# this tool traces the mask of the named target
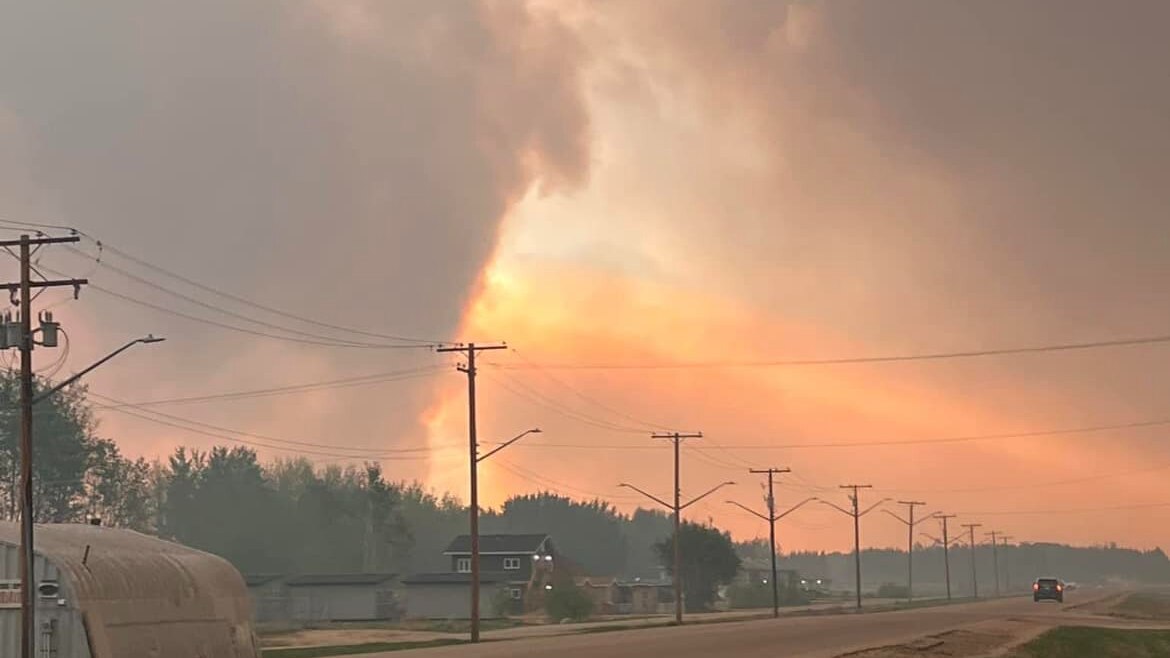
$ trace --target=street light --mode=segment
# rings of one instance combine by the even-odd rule
[[[140,344],[152,344],[166,341],[164,337],[147,336],[132,340],[91,365],[49,389],[33,397],[32,402],[35,404],[47,398],[72,384],[87,374],[134,346]]]
[[[135,345],[161,342],[166,339],[149,335],[129,342],[96,362],[53,387],[34,396],[30,395],[32,375],[30,365],[32,339],[27,337],[24,361],[22,368],[26,393],[22,397],[22,432],[21,469],[23,474],[21,515],[22,535],[22,561],[21,576],[23,620],[22,634],[28,636],[22,643],[22,652],[26,658],[32,655],[24,650],[32,648],[35,610],[30,594],[33,590],[34,568],[34,533],[32,477],[32,414],[33,406],[77,381],[82,377]],[[27,313],[28,303],[25,307]]]
[[[724,487],[737,484],[733,481],[726,481],[719,484],[682,505],[678,501],[677,475],[676,477],[675,504],[671,504],[633,485],[626,483],[619,483],[619,487],[628,488],[635,491],[667,508],[673,512],[674,522],[673,551],[673,561],[674,567],[673,580],[675,601],[676,623],[682,624],[682,592],[680,536],[681,518],[681,511],[696,503]]]
[[[479,642],[479,623],[480,619],[479,600],[480,584],[479,535],[478,522],[479,518],[478,497],[478,464],[482,461],[530,434],[542,433],[541,428],[531,428],[504,442],[483,455],[476,455],[470,465],[471,476],[469,522],[471,549],[471,590],[470,613],[471,621],[470,636],[472,642]]]

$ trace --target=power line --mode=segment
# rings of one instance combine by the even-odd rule
[[[1154,503],[1145,503],[1110,506],[1040,510],[1007,510],[980,512],[966,512],[965,515],[986,516],[1011,516],[1059,514],[1074,514],[1129,510],[1150,509],[1170,507],[1170,502],[1158,502]]]
[[[240,296],[212,287],[171,271],[128,253],[114,246],[75,229],[67,229],[73,230],[104,250],[145,268],[208,293],[279,316],[316,326],[372,338],[420,344],[420,346],[429,346],[437,344],[445,344],[449,341],[423,339],[392,334],[375,332],[329,323],[295,314],[250,300]]]
[[[1152,336],[1008,348],[881,356],[814,359],[774,359],[652,363],[565,363],[539,364],[540,368],[548,370],[660,370],[738,368],[822,366],[861,364],[872,364],[973,358],[1086,350],[1160,344],[1170,342],[1170,335],[1156,335]],[[519,364],[500,367],[508,369],[528,369],[533,366]]]
[[[181,300],[226,316],[272,330],[283,332],[320,341],[337,342],[348,346],[374,348],[388,347],[386,344],[355,341],[344,339],[340,339],[315,333],[302,331],[251,317],[204,301],[183,293],[176,291],[105,262],[97,261],[101,267],[112,271],[140,284],[172,296]],[[74,248],[68,250],[84,257],[89,256]],[[411,347],[424,347],[423,344]],[[397,347],[406,347],[399,344]]]
[[[586,394],[556,377],[549,371],[519,353],[514,347],[509,347],[513,354],[522,361],[531,366],[548,379],[564,388],[583,400],[614,415],[649,429],[668,431],[672,431],[675,429],[666,426],[640,419],[606,404]]]
[[[643,435],[645,431],[637,428],[619,425],[587,415],[557,403],[550,398],[511,378],[516,387],[511,386],[500,378],[484,372],[483,375],[513,395],[583,424],[612,432]]]
[[[95,285],[91,284],[89,288],[126,302],[192,321],[228,330],[260,337],[304,344],[333,347],[388,350],[393,349],[412,349],[429,348],[431,345],[363,345],[333,341],[317,340],[280,335],[237,326],[193,315],[165,307],[142,300]]]
[[[377,384],[415,379],[434,375],[444,370],[444,366],[430,366],[430,367],[388,372],[355,377],[295,385],[198,396],[179,397],[166,399],[142,401],[125,405],[136,408],[197,403],[213,401],[257,398]],[[113,409],[121,405],[95,405],[94,409]]]
[[[146,408],[90,391],[88,395],[111,403],[109,410],[165,425],[214,437],[254,446],[307,454],[316,454],[325,456],[358,459],[404,459],[396,455],[434,452],[437,448],[433,446],[391,449],[368,447],[349,447],[287,439],[251,432],[236,430]],[[239,439],[241,436],[282,445],[274,445]],[[332,452],[321,452],[304,448],[323,448]],[[337,453],[337,450],[351,451],[358,454]],[[413,457],[419,459],[424,457]]]
[[[824,449],[938,444],[1043,437],[1073,434],[1083,434],[1117,430],[1146,428],[1170,425],[1170,418],[1153,420],[1035,431],[942,437],[918,439],[902,439],[850,442],[838,441],[813,443],[736,445],[730,446],[736,449],[771,450]]]

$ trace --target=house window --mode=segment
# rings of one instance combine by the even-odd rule
[[[509,592],[510,596],[513,600],[518,600],[522,598],[522,590],[518,588],[511,588]]]
[[[471,558],[458,558],[456,562],[456,571],[459,573],[471,573]]]
[[[517,557],[505,557],[503,561],[503,568],[506,570],[519,570],[521,560]]]

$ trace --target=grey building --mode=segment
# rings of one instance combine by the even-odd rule
[[[253,618],[257,623],[276,621],[285,621],[290,619],[289,601],[282,574],[244,574],[245,581],[252,604]]]
[[[290,618],[294,621],[367,621],[396,619],[401,613],[395,592],[397,580],[396,574],[380,573],[350,573],[346,574],[307,574],[290,577],[283,581],[283,586],[287,594]]]
[[[36,527],[34,574],[36,594],[37,655],[58,658],[260,658],[259,645],[253,632],[248,594],[241,574],[226,561],[213,555],[131,531],[80,524],[51,524]],[[12,522],[0,522],[0,656],[19,656],[20,632],[19,525]]]
[[[558,560],[556,550],[549,536],[544,534],[496,534],[480,536],[480,608],[482,616],[495,616],[521,613],[538,607],[543,601],[544,587],[550,583]],[[406,589],[406,616],[413,618],[428,618],[461,619],[470,617],[470,535],[462,535],[455,538],[444,553],[450,560],[450,570],[445,572],[418,574],[402,579]]]

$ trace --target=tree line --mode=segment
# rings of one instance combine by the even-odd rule
[[[301,457],[262,462],[250,447],[177,448],[166,460],[153,461],[123,456],[113,440],[101,437],[83,386],[73,386],[38,404],[33,415],[37,450],[34,471],[35,515],[37,522],[81,522],[96,516],[105,524],[150,533],[226,557],[244,573],[381,572],[407,573],[450,569],[443,551],[452,538],[467,531],[467,508],[452,495],[433,493],[417,482],[394,481],[375,462],[358,466],[319,465]],[[638,509],[626,515],[604,500],[576,500],[549,492],[510,497],[500,508],[483,512],[481,527],[483,533],[547,533],[583,573],[652,579],[670,571],[671,519],[659,510]],[[1114,547],[1078,548],[1048,544],[1028,544],[1003,551],[1001,565],[1021,582],[1043,573],[1083,582],[1108,577],[1146,582],[1170,581],[1170,563],[1162,551],[1136,551]],[[767,560],[767,541],[733,543],[728,535],[709,523],[684,526],[684,577],[690,592],[710,592],[694,605],[708,605],[715,590],[735,577],[741,558]],[[18,453],[18,379],[9,372],[0,374],[0,518],[17,519]],[[852,556],[847,553],[795,553],[781,556],[780,566],[844,589],[852,587]],[[905,552],[894,550],[865,550],[863,557],[867,589],[905,580]],[[915,556],[916,581],[929,588],[943,583],[941,549],[924,547]],[[952,580],[960,591],[970,581],[967,551],[952,549]],[[981,548],[976,557],[982,588],[992,586],[992,549]]]

